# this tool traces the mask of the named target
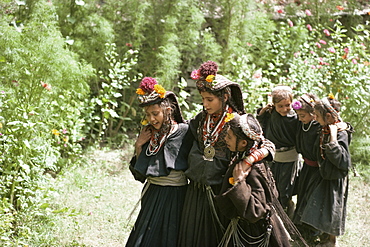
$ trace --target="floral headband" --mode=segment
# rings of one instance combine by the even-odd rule
[[[191,76],[192,80],[197,80],[196,84],[198,88],[207,88],[213,91],[215,89],[214,87],[217,82],[215,81],[218,69],[218,65],[214,62],[212,61],[208,61],[204,63],[203,63],[198,70],[196,70],[192,71]]]
[[[143,78],[138,89],[136,91],[137,96],[138,94],[138,99],[140,103],[140,105],[147,105],[156,103],[157,101],[165,98],[166,91],[162,86],[158,84],[155,78],[150,77],[147,77]]]

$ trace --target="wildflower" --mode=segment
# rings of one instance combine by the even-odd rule
[[[328,29],[324,29],[324,31],[323,31],[326,36],[330,36],[330,33]]]
[[[306,24],[308,25],[306,26],[309,31],[312,31],[313,29],[311,25],[310,24]]]
[[[290,20],[288,20],[288,25],[291,27],[295,26],[294,25],[292,21]]]
[[[354,64],[358,64],[357,60],[356,59],[352,59],[352,63]]]
[[[306,9],[305,12],[306,15],[308,16],[312,16],[312,14],[310,10]]]
[[[256,78],[257,79],[262,77],[262,75],[261,71],[257,71],[253,74],[253,78]]]
[[[254,45],[248,42],[246,43],[248,47],[249,45],[250,47]]]
[[[321,48],[321,44],[317,42],[314,44],[319,48]]]
[[[299,56],[300,52],[295,52],[294,55],[295,59],[296,58]]]
[[[65,142],[68,142],[68,139],[70,138],[67,137],[63,138],[64,143]]]
[[[347,46],[345,49],[344,47],[344,51],[347,55],[349,52],[349,48]]]
[[[132,44],[130,43],[126,43],[126,46],[131,47],[132,47]]]
[[[226,117],[224,121],[227,122],[231,121],[234,117],[234,114],[232,113],[226,113]]]
[[[213,81],[215,77],[214,75],[209,75],[206,77],[206,81],[209,82],[213,82]]]
[[[165,96],[166,91],[161,85],[157,84],[155,86],[154,84],[154,89],[160,96],[160,98],[164,98]]]
[[[329,47],[331,48],[328,48],[328,51],[332,53],[335,53],[335,49],[333,47]]]
[[[326,45],[327,44],[326,41],[322,40],[318,41],[322,44]]]
[[[52,134],[56,135],[57,136],[61,135],[60,134],[60,132],[56,129],[52,129]]]
[[[191,76],[190,77],[194,80],[198,80],[200,77],[201,76],[199,70],[194,70],[191,72]]]
[[[336,6],[336,7],[339,11],[343,11],[344,9],[344,7],[339,5],[340,6]]]
[[[40,82],[42,86],[43,87],[49,91],[51,91],[51,85],[48,84],[43,82],[44,81],[40,81]]]
[[[311,69],[316,69],[316,67],[317,66],[313,65],[312,64]]]
[[[282,14],[285,12],[281,9],[279,9],[278,8],[277,13]]]
[[[370,64],[370,62],[366,61],[364,61],[364,65],[367,66],[369,66]]]
[[[66,128],[65,130],[64,128],[62,131],[63,134],[66,134],[67,132]]]
[[[128,51],[131,55],[135,53],[136,52],[132,49],[131,49]]]
[[[0,128],[3,128],[3,126],[1,122],[0,123]]]
[[[310,51],[311,54],[315,54],[315,52],[314,51]],[[320,48],[320,47],[319,46],[319,48]]]

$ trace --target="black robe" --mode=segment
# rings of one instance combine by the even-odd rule
[[[141,200],[141,209],[134,226],[127,241],[126,246],[145,247],[157,246],[172,247],[177,247],[178,235],[180,225],[180,220],[186,192],[187,185],[177,186],[164,186],[151,183],[145,183],[146,190]],[[183,171],[187,169],[187,156],[189,152],[190,146],[188,135],[188,125],[183,123],[179,123],[178,128],[175,132],[168,136],[164,144],[156,155],[150,156],[146,156],[146,149],[149,143],[145,144],[137,160],[133,158],[130,163],[130,169],[136,179],[143,182],[149,177],[165,178],[172,170]]]
[[[338,131],[337,138],[337,142],[328,142],[330,134],[326,135],[323,139],[322,147],[324,148],[323,157],[321,157],[320,149],[318,149],[317,154],[319,165],[319,169],[322,179],[313,192],[307,203],[307,205],[301,217],[301,221],[323,232],[337,236],[344,234],[345,227],[346,211],[348,192],[348,172],[351,166],[351,161],[349,147],[353,130],[349,124],[347,130]]]

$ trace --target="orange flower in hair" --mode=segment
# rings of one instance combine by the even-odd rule
[[[209,75],[206,77],[206,81],[209,82],[213,82],[214,78],[215,80],[215,75]]]
[[[161,85],[157,84],[155,86],[154,84],[154,89],[160,96],[160,98],[164,98],[165,96],[166,91]]]
[[[229,182],[231,185],[235,185],[235,181],[233,177],[229,177]]]
[[[334,99],[335,98],[334,95],[335,94],[329,93],[328,98],[330,99]]]
[[[145,91],[140,88],[139,88],[136,90],[136,94],[140,95],[144,95],[147,93]]]

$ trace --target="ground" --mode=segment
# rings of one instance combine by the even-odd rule
[[[96,150],[86,155],[86,165],[73,168],[61,175],[55,180],[57,191],[54,202],[56,208],[61,209],[57,216],[57,222],[54,237],[58,238],[62,246],[108,246],[115,247],[124,246],[139,209],[135,206],[139,199],[142,184],[133,179],[128,169],[128,165],[132,152],[131,148],[123,150]],[[362,177],[354,177],[351,172],[350,181],[350,191],[348,201],[348,214],[345,235],[338,238],[340,247],[363,246],[370,246],[370,218],[368,213],[370,209],[370,184]],[[129,217],[132,212],[131,220]]]

